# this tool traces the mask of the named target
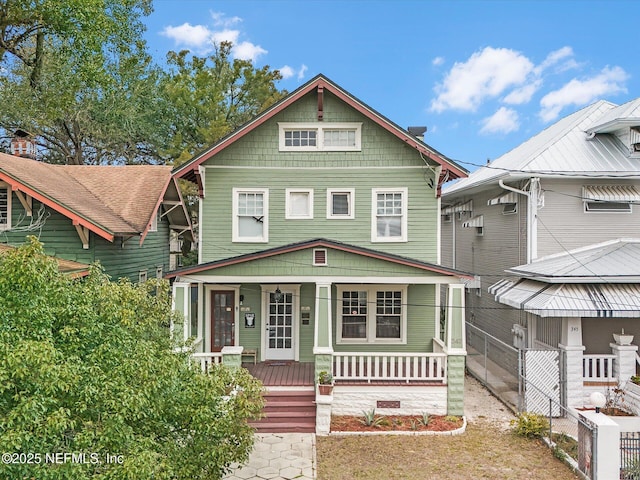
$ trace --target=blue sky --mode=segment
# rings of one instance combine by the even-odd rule
[[[236,58],[251,59],[258,68],[266,65],[282,71],[284,78],[277,86],[290,92],[320,72],[400,126],[428,126],[425,142],[472,171],[488,159],[495,159],[564,116],[601,98],[619,105],[640,96],[640,65],[636,56],[640,3],[635,0],[583,1],[386,0],[256,1],[154,0],[154,13],[145,19],[150,52],[162,63],[167,51],[187,49],[198,55],[207,55],[216,41],[231,40]]]

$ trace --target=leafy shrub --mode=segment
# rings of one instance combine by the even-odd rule
[[[546,417],[539,414],[525,412],[518,415],[516,419],[511,421],[512,430],[517,435],[529,438],[542,438],[548,431],[549,427],[549,423]]]

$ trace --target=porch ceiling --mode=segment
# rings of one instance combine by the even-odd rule
[[[640,285],[634,284],[571,284],[567,283],[557,284],[551,284],[524,279],[518,281],[502,280],[489,287],[488,291],[495,296],[496,301],[514,308],[521,309],[542,317],[559,317],[640,318]]]

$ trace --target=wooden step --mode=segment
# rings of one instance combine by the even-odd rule
[[[266,392],[264,396],[265,402],[265,406],[263,410],[265,417],[251,424],[257,431],[263,433],[308,432],[315,432],[315,418],[316,414],[315,397],[315,392],[312,390],[272,390]]]

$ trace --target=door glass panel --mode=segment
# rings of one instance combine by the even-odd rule
[[[293,293],[282,293],[280,298],[276,301],[276,297],[274,293],[270,293],[269,298],[269,323],[268,342],[269,348],[279,350],[292,348],[293,324]]]
[[[212,323],[212,349],[219,350],[225,346],[234,345],[234,323],[233,292],[213,292]]]

